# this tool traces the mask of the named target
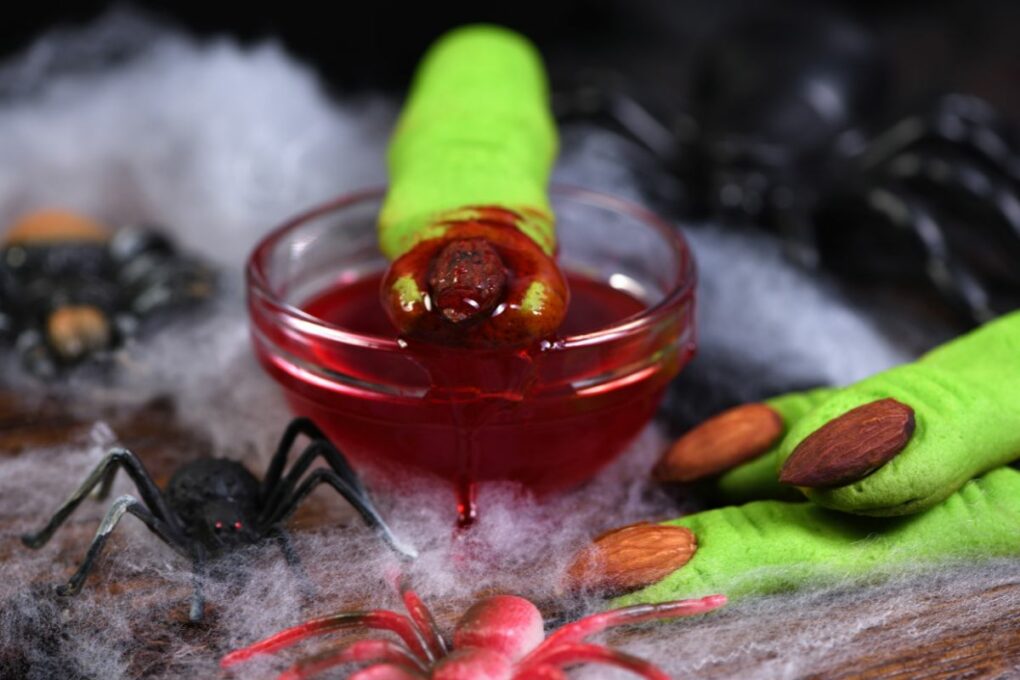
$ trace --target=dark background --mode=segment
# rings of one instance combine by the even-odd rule
[[[652,107],[667,110],[680,106],[691,52],[725,19],[770,4],[794,9],[826,3],[770,3],[728,0],[694,2],[690,0],[617,0],[598,2],[567,1],[474,3],[467,7],[439,2],[398,2],[387,0],[338,3],[275,2],[261,7],[254,3],[170,2],[142,1],[127,4],[185,26],[198,34],[231,34],[247,42],[275,36],[292,52],[313,63],[332,86],[346,90],[366,88],[403,89],[419,54],[438,33],[457,23],[480,20],[500,22],[526,32],[546,54],[554,79],[589,69],[611,69],[623,75]],[[922,2],[827,2],[876,30],[895,64],[896,94],[908,100],[936,89],[964,90],[981,96],[1012,116],[1020,118],[1020,4],[1014,0],[961,0]],[[0,59],[18,51],[42,31],[87,21],[114,7],[126,5],[98,0],[72,3],[20,3],[0,21]]]
[[[340,3],[278,2],[262,6],[207,2],[138,0],[128,3],[96,0],[76,3],[22,4],[0,23],[0,64],[43,34],[89,22],[108,12],[124,8],[138,10],[202,36],[231,36],[245,43],[276,39],[290,52],[316,68],[326,84],[339,93],[385,90],[398,96],[405,91],[415,64],[427,46],[444,31],[463,22],[488,21],[505,24],[526,34],[538,45],[549,68],[553,89],[570,93],[577,84],[612,84],[604,90],[624,91],[682,135],[684,115],[693,109],[689,83],[699,52],[719,35],[721,26],[752,13],[773,15],[827,12],[852,18],[875,34],[888,65],[888,97],[869,98],[861,120],[851,121],[873,135],[914,112],[928,110],[935,93],[958,92],[980,96],[1012,121],[1020,121],[1020,1],[1008,0],[769,2],[746,0],[627,0],[476,3],[469,7],[454,3],[381,0]],[[959,226],[949,237],[955,253],[975,254],[977,270],[1007,271],[1011,298],[997,309],[1016,309],[1020,302],[1015,263],[989,229],[977,232],[968,212],[957,220],[955,203],[946,209],[946,229]],[[701,185],[709,174],[697,154],[679,155],[680,160],[695,159],[682,175],[686,186],[666,177],[667,198],[650,204],[667,215],[678,205],[682,215],[716,214],[703,204],[711,192]],[[826,183],[827,164],[803,163],[789,184],[806,203],[829,192],[833,182]],[[922,308],[943,315],[948,310],[919,272],[925,261],[914,257],[910,262],[897,251],[890,270],[914,272]],[[852,272],[853,290],[869,299],[873,297],[871,268]],[[856,263],[874,259],[869,233],[862,252],[841,245],[834,250]],[[650,166],[643,157],[633,164],[650,185],[664,166]],[[976,320],[956,311],[950,317],[958,332],[974,325]],[[795,121],[789,145],[795,146],[806,137]],[[775,53],[791,45],[778,35]],[[81,55],[69,53],[64,60],[78,64]],[[897,314],[905,303],[897,298],[891,305]],[[880,299],[887,299],[890,289],[882,286]],[[1012,233],[1011,248],[1020,248],[1020,243]],[[799,63],[812,63],[799,52]],[[697,118],[705,129],[711,122]]]

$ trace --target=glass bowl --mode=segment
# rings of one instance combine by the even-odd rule
[[[470,350],[405,341],[383,320],[374,281],[388,264],[377,248],[376,221],[385,190],[375,189],[344,196],[293,218],[266,236],[251,254],[247,270],[248,303],[254,349],[261,364],[281,386],[294,413],[311,418],[357,466],[370,465],[397,481],[411,473],[436,475],[454,485],[461,522],[473,519],[476,483],[510,479],[540,494],[582,483],[619,454],[651,419],[668,383],[689,360],[695,349],[694,307],[695,267],[688,247],[678,231],[642,207],[610,196],[566,186],[554,186],[550,192],[557,221],[560,267],[585,291],[594,288],[611,297],[624,293],[641,301],[632,314],[601,325],[572,324],[576,330],[517,351]],[[350,323],[309,311],[338,290],[344,301],[337,308]],[[598,313],[598,297],[587,302]]]

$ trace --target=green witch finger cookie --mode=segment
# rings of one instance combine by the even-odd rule
[[[858,582],[925,566],[933,567],[955,561],[1020,555],[1020,472],[1009,467],[995,470],[969,482],[937,506],[923,513],[897,518],[870,518],[834,512],[809,502],[761,501],[702,512],[658,525],[641,525],[628,536],[626,550],[613,549],[615,531],[582,553],[586,564],[599,566],[601,573],[614,575],[605,585],[626,582],[644,588],[615,600],[612,606],[661,601],[710,593],[724,593],[731,600],[847,580]],[[686,563],[664,575],[643,578],[654,571],[635,555],[661,556],[663,527],[685,527],[697,542],[696,550],[688,550]],[[585,585],[600,587],[599,575],[589,575]],[[602,561],[592,559],[593,550]]]
[[[378,227],[380,248],[390,261],[381,289],[382,303],[391,321],[404,335],[445,344],[486,348],[521,346],[554,332],[564,318],[569,298],[566,280],[557,265],[555,224],[547,184],[558,146],[545,71],[536,48],[520,34],[495,26],[477,25],[458,28],[438,39],[423,58],[389,146],[390,187],[380,215]]]
[[[934,350],[917,361],[887,371],[845,388],[788,395],[765,402],[783,422],[766,445],[752,451],[752,437],[740,436],[741,427],[724,428],[717,418],[706,422],[677,441],[664,463],[679,449],[694,449],[687,457],[719,457],[719,440],[733,440],[721,448],[740,448],[744,454],[725,467],[740,463],[715,481],[721,497],[732,502],[782,496],[782,484],[797,487],[813,501],[841,511],[879,516],[907,514],[932,507],[974,476],[1020,457],[1020,313],[1011,314]],[[730,411],[740,416],[749,406]]]
[[[1020,312],[1015,312],[934,350],[913,363],[897,367],[835,392],[794,423],[778,449],[779,481],[798,486],[809,499],[823,506],[857,514],[889,516],[913,513],[933,507],[975,476],[1020,458]]]
[[[833,394],[833,388],[820,388],[776,397],[761,403],[746,404],[729,409],[700,424],[678,439],[665,454],[655,470],[656,479],[666,482],[692,482],[710,478],[715,493],[727,502],[738,503],[770,498],[781,499],[799,499],[803,496],[794,488],[780,484],[777,475],[779,445],[791,426],[817,405]]]

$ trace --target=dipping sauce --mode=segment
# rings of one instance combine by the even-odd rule
[[[341,449],[360,464],[370,464],[398,478],[404,465],[445,478],[456,485],[460,524],[473,521],[475,484],[488,480],[512,480],[540,493],[574,485],[588,478],[619,453],[652,417],[665,386],[694,351],[692,343],[674,357],[649,355],[656,342],[623,337],[618,344],[599,343],[587,353],[577,346],[576,336],[615,325],[645,310],[645,303],[600,281],[567,273],[572,298],[559,336],[573,338],[575,347],[565,353],[556,338],[519,350],[468,350],[402,341],[403,356],[369,357],[326,342],[317,347],[302,339],[294,354],[314,354],[315,375],[296,366],[286,356],[265,354],[257,341],[260,360],[283,386],[294,412],[312,418]],[[397,334],[378,301],[381,273],[330,287],[300,306],[306,313],[348,332],[395,339]],[[372,381],[371,390],[359,389],[358,380]],[[666,323],[661,332],[677,334],[677,329]],[[287,338],[276,338],[275,342],[287,351]],[[677,318],[673,325],[688,322]]]
[[[472,521],[476,484],[490,480],[513,481],[538,494],[578,485],[618,455],[653,416],[664,389],[694,353],[696,269],[688,247],[674,227],[637,205],[591,191],[553,185],[550,192],[557,225],[558,263],[566,275],[572,293],[565,320],[554,337],[511,349],[474,349],[399,339],[380,301],[380,279],[389,263],[379,250],[378,220],[385,191],[374,189],[344,196],[295,216],[262,239],[250,257],[247,272],[248,307],[255,355],[283,391],[294,413],[313,419],[359,469],[375,468],[373,477],[390,477],[396,489],[422,473],[450,483],[462,523]]]

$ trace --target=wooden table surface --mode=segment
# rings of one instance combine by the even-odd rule
[[[936,620],[960,607],[979,607],[982,603],[971,597],[965,600],[940,598],[858,633],[850,643],[860,649],[851,668],[843,661],[829,667],[824,664],[803,677],[852,679],[875,678],[981,678],[1020,677],[1020,605],[1006,615],[931,637],[920,643],[914,641],[889,645],[886,632],[898,626]],[[175,421],[173,403],[164,400],[151,403],[130,414],[104,414],[124,445],[136,451],[145,451],[145,462],[158,480],[164,480],[185,451],[197,456],[208,449],[208,443],[185,430]],[[54,399],[26,401],[0,389],[0,456],[16,456],[27,447],[54,445],[80,438],[89,430],[93,421],[74,417]],[[201,627],[185,623],[187,592],[181,592],[180,603],[169,616],[153,617],[146,631],[135,631],[139,648],[128,671],[133,677],[144,678],[158,671],[165,672],[171,662],[161,653],[170,639],[189,638],[195,645],[212,644],[216,634],[215,614]],[[6,680],[27,676],[27,668],[16,649],[0,648],[0,675]],[[742,676],[741,668],[722,660],[704,669],[703,677]],[[1020,573],[1016,581],[985,591],[981,597],[1009,596],[1020,603]],[[22,547],[8,531],[0,539],[0,560],[15,559]],[[143,592],[148,584],[140,578],[139,582],[107,584],[112,593],[135,589]],[[70,553],[59,556],[67,561],[68,574],[81,556]],[[82,540],[87,540],[95,526],[81,526]],[[135,605],[141,607],[156,605],[142,596]],[[738,663],[745,666],[749,660],[745,654]],[[313,521],[298,516],[298,521]]]

